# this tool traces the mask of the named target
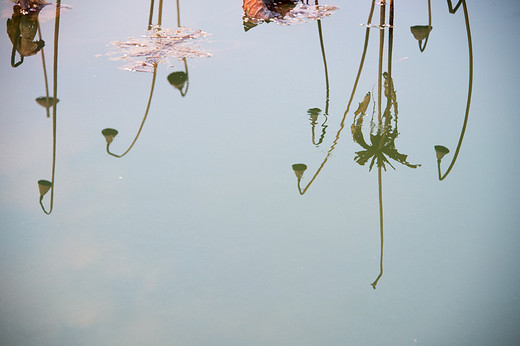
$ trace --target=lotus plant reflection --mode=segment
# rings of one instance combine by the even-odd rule
[[[363,120],[367,113],[367,109],[371,102],[371,93],[369,92],[365,95],[364,100],[359,104],[358,108],[354,113],[354,120],[351,128],[354,141],[360,145],[364,150],[356,152],[355,161],[361,165],[365,165],[370,159],[369,171],[373,168],[374,164],[386,170],[386,163],[395,169],[395,167],[390,163],[389,158],[398,162],[411,168],[417,168],[420,164],[412,164],[407,161],[407,155],[399,153],[394,145],[399,133],[397,129],[398,107],[395,91],[391,77],[385,72],[383,75],[385,79],[385,95],[387,103],[382,116],[382,121],[375,124],[373,114],[370,124],[370,144],[367,143],[362,132]]]

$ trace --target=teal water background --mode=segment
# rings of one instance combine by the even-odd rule
[[[383,174],[384,244],[384,272],[375,291],[371,285],[380,272],[380,227],[377,171],[353,162],[359,148],[349,132],[354,110],[367,92],[377,90],[379,29],[372,27],[365,65],[345,126],[330,157],[307,192],[301,197],[291,165],[302,162],[308,166],[301,183],[306,185],[327,156],[337,133],[355,81],[362,52],[370,1],[330,1],[340,10],[321,21],[328,69],[330,102],[327,132],[322,145],[313,146],[307,110],[314,107],[324,109],[326,102],[325,75],[316,21],[286,27],[266,22],[245,33],[242,22],[242,4],[237,0],[180,1],[180,23],[212,34],[198,43],[214,55],[210,58],[188,59],[189,89],[185,98],[166,81],[169,73],[183,69],[183,63],[160,64],[150,111],[137,143],[123,159],[108,156],[101,130],[110,126],[120,131],[110,149],[119,154],[130,145],[142,121],[150,90],[152,74],[125,72],[106,56],[109,42],[140,36],[146,30],[150,3],[142,1],[67,1],[71,8],[60,16],[58,71],[57,140],[54,208],[50,216],[40,210],[37,180],[50,178],[52,163],[52,121],[34,99],[45,94],[41,58],[33,55],[17,68],[10,67],[11,43],[6,33],[0,35],[0,345],[515,345],[519,344],[520,276],[517,269],[520,259],[518,156],[519,35],[520,2],[467,0],[473,44],[474,71],[471,110],[462,148],[453,170],[443,182],[438,181],[434,145],[443,144],[452,151],[442,162],[443,171],[451,160],[463,123],[468,89],[468,45],[462,8],[450,15],[445,1],[432,1],[432,27],[427,47],[421,54],[409,26],[428,24],[427,1],[396,1],[392,74],[399,107],[399,135],[395,146],[421,167],[414,169],[396,163]],[[41,23],[48,74],[51,78],[54,19]],[[164,1],[163,27],[177,27],[176,1]],[[9,16],[13,4],[2,0],[2,9]]]

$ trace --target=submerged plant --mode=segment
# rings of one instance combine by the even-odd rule
[[[129,71],[148,72],[153,72],[155,66],[161,62],[166,61],[169,65],[173,65],[171,59],[181,60],[186,58],[203,57],[210,57],[212,54],[204,50],[200,49],[198,45],[194,44],[195,40],[209,36],[206,32],[185,27],[181,27],[174,29],[164,29],[157,25],[152,25],[150,30],[139,38],[130,38],[125,41],[121,41],[111,42],[111,45],[118,49],[108,53],[112,60],[122,60],[129,62],[122,68]]]
[[[386,170],[386,164],[395,169],[389,160],[389,158],[411,168],[417,168],[420,164],[412,164],[407,161],[407,155],[399,153],[395,145],[395,141],[399,134],[397,129],[398,111],[398,105],[392,79],[384,72],[385,82],[385,96],[387,103],[381,121],[376,124],[373,118],[374,111],[372,115],[369,137],[370,139],[370,145],[366,141],[362,130],[364,117],[367,115],[367,109],[371,102],[371,93],[368,92],[354,113],[354,120],[351,129],[354,141],[360,145],[364,150],[358,151],[354,159],[358,164],[364,165],[370,160],[369,170],[373,169],[374,163]]]

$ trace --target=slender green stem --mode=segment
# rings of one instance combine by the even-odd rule
[[[328,121],[327,115],[328,117],[329,103],[329,92],[330,94],[329,83],[328,70],[324,45],[323,38],[322,28],[320,19],[317,20],[318,31],[320,44],[322,56],[324,67],[325,78],[326,90],[326,95],[325,108],[324,112],[325,120],[322,124],[322,133],[317,143],[315,137],[315,123],[313,123],[312,130],[312,141],[314,145],[318,145],[322,143],[325,136],[327,126],[324,124]]]
[[[148,30],[150,30],[151,29],[153,17],[154,4],[154,0],[150,0],[150,8],[149,13]]]
[[[179,0],[176,1],[177,9],[177,25],[178,27],[182,26],[180,24],[180,9]]]
[[[189,87],[189,82],[188,67],[186,58],[183,58],[183,61],[185,70],[186,78],[186,82],[184,90],[180,90],[181,94],[183,97],[187,94]]]
[[[365,38],[363,51],[354,85],[345,111],[341,120],[340,127],[332,144],[325,158],[318,169],[304,189],[299,191],[301,195],[305,194],[308,189],[312,184],[315,180],[325,165],[335,148],[339,140],[341,132],[342,132],[345,126],[345,121],[354,97],[357,87],[363,68],[366,56],[369,41],[370,27],[370,23],[371,23],[375,6],[375,0],[372,0],[371,8],[368,16],[367,25],[365,33]]]
[[[323,38],[322,28],[320,19],[317,20],[317,21],[319,36],[321,51],[323,60],[325,77],[326,87],[326,105],[325,114],[328,114],[329,98],[329,80],[327,63]]]
[[[57,91],[58,59],[58,48],[59,26],[60,16],[61,0],[57,0],[56,7],[54,35],[54,45],[53,78],[53,115],[52,119],[53,127],[53,142],[52,167],[50,199],[50,207],[48,211],[45,210],[42,203],[43,195],[40,199],[40,204],[43,210],[47,215],[52,214],[54,197],[55,179],[56,156],[57,140]]]
[[[376,289],[377,284],[383,274],[383,247],[384,243],[383,220],[383,210],[382,167],[378,165],[378,186],[379,208],[380,230],[380,272],[375,281],[371,284],[374,289]],[[379,80],[378,91],[379,95],[378,110],[378,114],[379,126],[382,126],[381,107],[381,90],[382,66],[384,42],[384,31],[383,26],[385,22],[385,3],[383,0],[382,5],[382,14],[380,19],[382,28],[380,38],[379,70]],[[391,83],[393,39],[394,9],[394,1],[390,0],[389,5],[390,9],[389,20],[389,32],[388,55],[388,82]],[[384,137],[386,136],[387,126],[386,121],[385,124],[379,146],[380,151],[384,142]]]
[[[419,47],[421,52],[423,52],[425,49],[427,45],[429,39],[429,35],[432,28],[431,8],[431,0],[428,0],[428,32],[425,40],[424,45],[421,46],[421,41],[419,41]]]
[[[142,122],[136,135],[130,146],[128,148],[123,154],[119,155],[110,152],[109,149],[110,144],[108,143],[107,142],[107,147],[106,149],[108,154],[112,155],[112,156],[120,158],[126,155],[132,148],[136,142],[142,130],[148,115],[151,104],[156,79],[157,69],[157,64],[154,64],[154,67],[152,80],[150,92],[148,101],[144,116]]]
[[[49,211],[49,215],[52,211],[54,194],[55,182],[56,152],[57,146],[57,95],[58,82],[57,78],[58,74],[58,46],[59,28],[61,13],[61,0],[58,0],[56,4],[56,12],[54,36],[54,45],[53,78],[53,143],[53,160],[52,169],[51,184],[52,182],[51,191],[51,206]]]
[[[460,151],[465,133],[467,125],[469,118],[469,114],[471,102],[472,93],[473,75],[473,53],[470,26],[469,20],[469,16],[465,0],[461,0],[463,8],[465,18],[465,22],[467,34],[468,46],[469,72],[468,83],[468,88],[467,101],[464,120],[459,139],[453,158],[447,170],[443,176],[440,176],[440,162],[439,165],[439,180],[444,180],[448,175],[454,166]],[[460,5],[460,0],[454,10],[450,8],[450,12],[454,13]],[[448,3],[450,6],[451,4],[449,1]]]
[[[159,4],[158,17],[158,24],[156,25],[161,26],[162,24],[162,16],[163,4],[163,0],[159,0]]]
[[[46,112],[47,118],[50,118],[50,113],[48,104],[49,102],[49,91],[47,74],[46,67],[44,52],[44,48],[42,47],[40,51],[41,56],[42,60],[42,65],[44,77],[45,86],[46,100]],[[42,41],[42,36],[39,21],[37,21],[38,29],[39,40]]]
[[[388,55],[388,74],[391,78],[392,72],[392,66],[393,44],[393,40],[394,18],[394,0],[390,0],[389,3],[390,10],[389,15],[389,24]]]
[[[388,72],[387,83],[393,83],[392,76],[392,67],[393,45],[393,36],[394,14],[394,0],[390,0],[389,3],[390,11],[389,15],[388,44],[388,61],[387,70]],[[390,117],[386,117],[384,126],[383,126],[382,133],[378,148],[380,151],[383,147],[389,126],[390,122]],[[384,113],[389,112],[392,104],[391,96],[387,96],[387,104]],[[380,46],[380,66],[382,69],[382,52],[384,47]],[[379,126],[383,124],[380,119]],[[379,96],[381,99],[381,94]],[[380,75],[381,78],[381,72]]]
[[[378,74],[378,101],[377,99],[378,123],[381,128],[382,122],[381,102],[382,90],[383,66],[383,61],[384,37],[385,32],[384,28],[385,20],[386,0],[381,0],[380,9],[380,22],[379,51]]]
[[[383,274],[383,254],[384,242],[383,219],[383,207],[382,184],[382,168],[378,165],[378,183],[379,191],[378,189],[379,205],[380,227],[380,272],[378,276],[375,281],[371,284],[374,289],[376,289],[377,284]]]

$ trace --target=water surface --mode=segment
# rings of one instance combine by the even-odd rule
[[[161,27],[174,30],[180,25],[211,34],[195,43],[213,56],[163,60],[146,72],[123,71],[126,62],[110,60],[111,43],[145,35],[149,23],[158,24],[158,1],[150,23],[150,2],[139,1],[98,3],[70,0],[61,15],[56,37],[55,5],[41,11],[40,26],[44,47],[15,67],[11,67],[12,43],[6,29],[0,37],[1,114],[0,123],[0,345],[492,345],[517,345],[520,302],[518,266],[520,255],[517,131],[518,59],[520,5],[515,1],[466,1],[451,14],[446,1],[432,2],[429,19],[428,1],[395,1],[393,23],[390,27],[390,0],[383,10],[377,2],[367,30],[372,1],[331,1],[323,4],[340,8],[329,16],[296,24],[276,18],[245,30],[241,1],[163,1]],[[49,96],[60,101],[47,109],[33,100],[47,95],[41,52],[44,53]],[[107,153],[107,143],[101,132],[105,127],[119,131],[108,148],[116,157]],[[440,162],[441,182],[434,145],[443,145],[451,151]],[[419,43],[409,28],[419,25],[430,34]],[[54,182],[41,201],[37,182],[42,179]],[[4,22],[12,18],[12,1],[1,1]],[[365,149],[373,154],[363,166],[359,163]],[[294,173],[292,164],[306,164],[307,170]],[[442,178],[457,152],[456,160],[448,175]],[[364,121],[356,133],[355,119]],[[58,41],[56,69],[54,41]],[[360,144],[360,132],[368,149]]]

